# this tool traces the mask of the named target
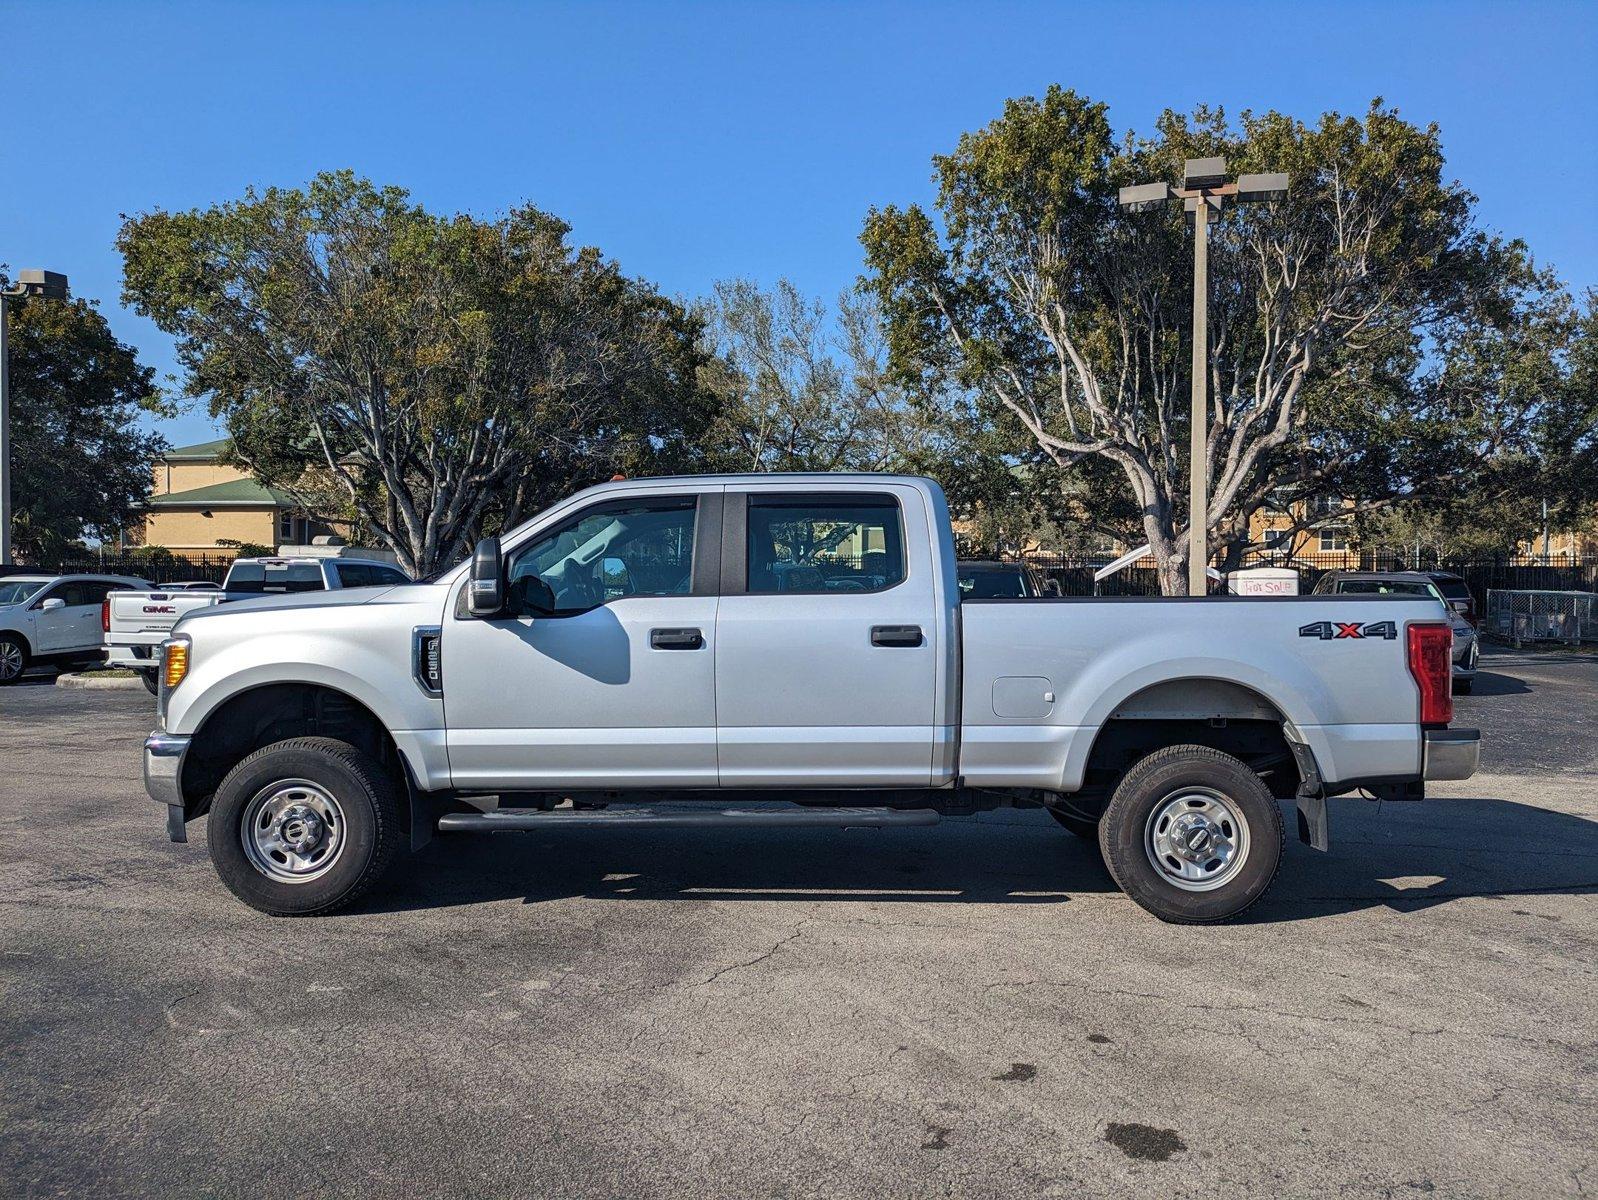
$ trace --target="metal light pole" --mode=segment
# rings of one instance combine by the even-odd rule
[[[19,270],[17,281],[12,287],[0,290],[0,567],[11,563],[11,514],[9,384],[6,305],[8,300],[24,296],[64,300],[68,298],[68,279],[64,274],[36,269]]]
[[[1208,480],[1207,476],[1208,374],[1207,306],[1208,302],[1208,231],[1211,214],[1219,215],[1228,197],[1236,202],[1260,202],[1286,198],[1288,177],[1280,173],[1241,175],[1235,183],[1227,181],[1224,158],[1186,159],[1182,187],[1158,183],[1120,188],[1119,204],[1132,213],[1157,208],[1172,199],[1182,199],[1186,211],[1193,214],[1194,252],[1191,382],[1188,592],[1193,597],[1207,594],[1207,538]]]

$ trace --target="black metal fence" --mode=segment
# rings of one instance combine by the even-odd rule
[[[1279,554],[1262,553],[1246,556],[1243,567],[1285,567],[1298,572],[1300,594],[1310,592],[1323,574],[1333,570],[1448,571],[1461,576],[1477,601],[1478,611],[1484,609],[1488,589],[1539,589],[1598,592],[1598,556],[1510,556],[1468,559],[1421,559],[1418,568],[1412,555],[1348,551],[1314,553],[1286,560]],[[1112,555],[1078,556],[1036,551],[1024,556],[1027,563],[1058,584],[1063,596],[1159,595],[1157,575],[1149,559],[1138,562],[1095,584],[1092,576],[1114,559]]]
[[[0,565],[0,575],[36,573],[64,574],[83,573],[120,575],[147,580],[153,583],[172,583],[184,581],[207,581],[221,583],[233,556],[205,555],[189,557],[130,554],[81,555],[51,557],[26,565]]]

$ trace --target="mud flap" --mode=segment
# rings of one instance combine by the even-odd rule
[[[1312,750],[1306,745],[1289,739],[1288,743],[1298,767],[1300,782],[1295,798],[1299,839],[1305,844],[1316,850],[1324,852],[1329,849],[1329,819],[1324,788]]]
[[[1309,795],[1301,793],[1296,797],[1298,831],[1301,842],[1318,851],[1327,851],[1329,847],[1329,821],[1325,796],[1317,792]]]
[[[186,817],[184,804],[167,804],[167,833],[170,841],[174,843],[186,843],[188,839],[186,835]]]

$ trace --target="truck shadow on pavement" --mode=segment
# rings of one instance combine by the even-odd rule
[[[709,834],[688,830],[568,830],[555,833],[441,837],[386,889],[363,906],[366,912],[449,907],[515,899],[531,905],[561,900],[826,901],[1060,905],[1074,897],[1117,892],[1094,847],[1060,829],[1043,813],[1023,810],[974,821],[951,820],[924,830],[740,830]],[[1323,855],[1296,842],[1291,808],[1284,813],[1290,841],[1274,889],[1241,919],[1252,924],[1312,919],[1371,908],[1410,913],[1465,898],[1598,892],[1598,821],[1504,800],[1479,798],[1381,804],[1341,797],[1332,801],[1332,848]]]
[[[1488,697],[1510,695],[1522,695],[1531,693],[1534,689],[1518,677],[1482,669],[1477,672],[1472,685],[1471,697]],[[1456,696],[1455,701],[1457,707],[1460,698]]]

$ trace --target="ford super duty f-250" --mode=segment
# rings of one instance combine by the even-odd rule
[[[1385,597],[960,600],[949,514],[940,488],[923,478],[842,474],[703,477],[612,482],[571,496],[431,582],[247,600],[186,615],[161,649],[160,729],[144,745],[145,786],[167,808],[170,837],[207,812],[209,852],[225,884],[247,904],[277,915],[326,913],[349,903],[435,834],[600,825],[918,825],[997,806],[1041,805],[1072,832],[1095,839],[1116,882],[1143,907],[1170,921],[1226,919],[1260,898],[1277,872],[1284,840],[1279,800],[1296,803],[1301,838],[1327,847],[1326,796],[1360,789],[1379,798],[1421,799],[1425,780],[1468,778],[1478,765],[1478,732],[1451,728],[1450,631],[1434,600]]]

